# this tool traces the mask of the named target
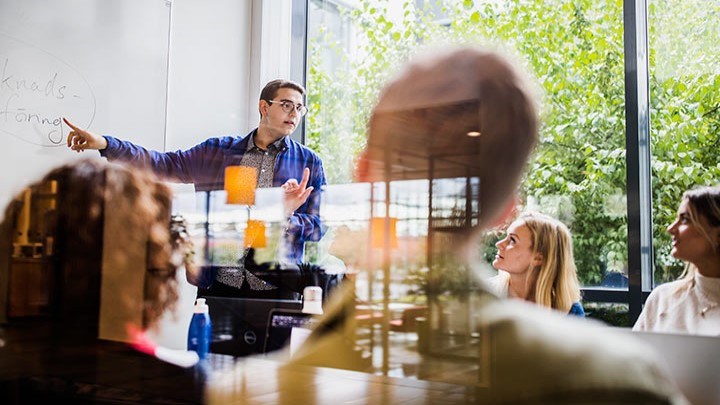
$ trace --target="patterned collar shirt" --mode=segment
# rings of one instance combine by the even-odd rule
[[[277,140],[268,146],[267,150],[263,150],[255,144],[255,133],[250,135],[245,153],[242,157],[241,161],[241,165],[257,169],[258,177],[257,184],[257,188],[266,188],[273,187],[274,169],[275,159],[284,146],[283,137]]]

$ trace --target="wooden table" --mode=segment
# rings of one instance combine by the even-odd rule
[[[475,393],[474,387],[409,379],[395,378],[345,370],[295,365],[257,357],[248,357],[237,361],[231,369],[227,369],[207,380],[205,400],[209,403],[221,404],[426,404],[474,403]]]
[[[0,326],[0,404],[30,403],[143,403],[294,404],[336,404],[341,403],[372,404],[420,404],[473,402],[474,389],[466,386],[389,377],[336,369],[293,365],[260,355],[252,357],[238,358],[225,355],[211,354],[206,361],[188,369],[179,368],[133,350],[126,344],[100,340],[72,328],[55,328],[40,320],[29,320]]]

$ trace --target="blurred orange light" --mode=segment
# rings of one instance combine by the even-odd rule
[[[259,248],[263,248],[267,246],[266,233],[266,228],[264,222],[259,220],[255,220],[247,219],[247,226],[245,232],[245,247]]]
[[[397,222],[397,218],[392,217],[388,218],[384,217],[375,217],[371,219],[372,236],[371,239],[373,248],[383,248],[385,241],[385,233],[386,219],[390,219],[390,244],[391,248],[398,248],[398,241],[396,228]]]
[[[226,203],[231,204],[254,205],[255,201],[255,191],[257,184],[257,168],[242,166],[229,166],[225,168],[224,188],[227,196]]]

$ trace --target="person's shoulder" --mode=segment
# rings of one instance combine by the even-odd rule
[[[652,298],[655,299],[668,297],[681,292],[691,285],[691,279],[681,279],[670,282],[664,283],[654,287],[649,296],[648,299]]]
[[[199,148],[206,151],[211,150],[216,150],[225,153],[227,152],[238,153],[238,151],[244,151],[247,145],[247,142],[249,138],[249,134],[244,136],[232,135],[223,135],[207,138],[193,148]]]
[[[204,141],[204,143],[207,143],[219,145],[236,145],[243,142],[247,140],[249,134],[247,135],[222,135],[214,137],[209,138]]]
[[[572,304],[568,314],[573,315],[580,316],[584,317],[585,315],[584,309],[581,303],[582,302],[577,301]]]
[[[661,284],[655,287],[654,290],[670,289],[674,289],[685,286],[685,285],[689,285],[692,280],[691,278],[684,278],[672,281]]]
[[[321,159],[315,151],[303,144],[295,140],[288,136],[286,138],[289,148],[295,152],[295,153],[299,153],[309,159],[315,160],[321,163]]]
[[[558,380],[575,392],[590,392],[601,389],[609,393],[638,393],[667,398],[675,394],[656,357],[640,340],[620,333],[597,321],[585,318],[571,317],[527,303],[514,300],[500,300],[488,305],[477,313],[481,329],[488,333],[491,341],[504,342],[495,348],[493,353],[495,364],[491,365],[497,374],[498,383],[518,388],[535,397],[546,397],[558,394]],[[526,378],[518,380],[517,370],[522,370]]]

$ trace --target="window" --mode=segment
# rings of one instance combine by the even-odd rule
[[[567,223],[573,234],[575,254],[586,312],[613,325],[632,326],[652,285],[674,279],[683,266],[669,257],[669,238],[664,229],[675,214],[681,193],[695,184],[710,184],[720,177],[720,163],[718,159],[720,104],[718,84],[720,2],[682,1],[554,0],[541,2],[433,0],[382,1],[312,0],[308,1],[307,80],[312,116],[308,120],[307,143],[323,157],[331,188],[351,182],[354,162],[364,144],[367,119],[379,89],[404,60],[428,47],[460,43],[496,44],[516,55],[537,80],[543,96],[541,142],[523,183],[521,208],[542,211]],[[423,286],[433,268],[433,244],[448,243],[442,231],[435,233],[433,220],[411,222],[396,212],[398,235],[427,240],[422,252],[427,260],[408,270],[403,282]],[[416,185],[415,194],[427,196],[425,216],[443,211],[451,222],[462,193],[432,194],[435,189],[449,186],[432,183]],[[489,232],[486,245],[477,247],[487,257],[492,257],[497,236]],[[397,183],[391,183],[389,202],[397,210],[401,197],[393,194]],[[451,319],[435,313],[451,332]],[[453,280],[462,279],[463,273],[449,275]],[[378,190],[369,199],[383,198]],[[394,302],[404,298],[384,296]]]
[[[462,1],[444,2],[445,8],[432,1],[389,2],[385,1],[349,2],[310,1],[308,13],[308,90],[313,116],[308,119],[308,145],[320,152],[331,184],[351,181],[354,158],[363,146],[367,117],[381,85],[407,57],[428,47],[450,43],[501,44],[520,57],[537,79],[544,95],[541,144],[524,183],[522,208],[545,212],[565,222],[573,230],[579,277],[584,286],[608,290],[627,290],[627,247],[623,39],[622,3],[616,1],[482,2],[467,7]]]
[[[680,275],[685,265],[670,256],[670,236],[664,229],[673,222],[684,191],[699,185],[716,185],[720,178],[720,156],[717,152],[720,145],[720,31],[720,3],[716,1],[654,1],[649,1],[650,91],[652,153],[654,264],[653,282],[658,284],[674,280]]]

